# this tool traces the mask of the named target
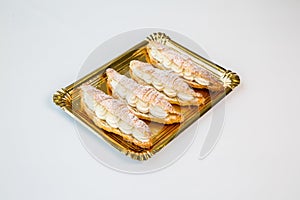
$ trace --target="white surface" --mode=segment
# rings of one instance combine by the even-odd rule
[[[1,25],[0,50],[1,120],[0,137],[0,199],[135,199],[134,197],[146,199],[273,199],[300,199],[300,161],[299,108],[299,75],[300,30],[299,25],[300,5],[298,1],[221,1],[217,2],[185,1],[179,3],[147,1],[148,3],[137,2],[63,1],[2,1],[0,3],[0,21]],[[226,100],[226,119],[222,137],[212,154],[203,161],[197,159],[200,151],[201,137],[197,138],[192,146],[181,159],[171,166],[154,174],[138,175],[131,175],[119,173],[101,165],[90,156],[81,145],[73,126],[72,120],[52,103],[52,93],[58,88],[63,87],[75,80],[81,65],[92,50],[102,42],[121,32],[144,27],[159,27],[173,30],[188,36],[205,48],[211,58],[218,63],[239,73],[242,83]],[[209,121],[209,115],[201,120],[204,125]]]

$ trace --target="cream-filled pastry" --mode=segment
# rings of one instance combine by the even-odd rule
[[[129,107],[139,118],[165,124],[169,124],[181,122],[183,120],[183,116],[173,108],[173,107],[168,101],[166,96],[162,94],[152,87],[148,86],[142,85],[131,79],[121,74],[110,68],[106,70],[107,78],[107,85],[113,96],[122,99],[128,103]],[[144,76],[147,81],[151,81],[151,75],[149,76],[146,75]]]
[[[201,94],[196,92],[187,84],[183,78],[182,78],[176,73],[171,70],[162,70],[154,67],[150,64],[142,62],[137,60],[130,61],[130,71],[131,77],[139,83],[146,85],[151,85],[159,91],[163,92],[167,96],[167,100],[171,103],[185,106],[186,105],[199,105],[203,103],[205,99]],[[148,77],[146,82],[145,77]]]
[[[174,49],[155,41],[149,41],[147,46],[147,50],[150,61],[153,65],[162,69],[169,69],[173,71],[183,77],[190,86],[194,88],[206,88],[213,91],[222,90],[224,89],[223,83],[211,72],[202,67],[197,65],[193,62],[191,58],[186,55],[180,53]]]
[[[83,85],[79,88],[80,90],[80,98],[81,106],[91,120],[99,127],[109,132],[112,132],[123,137],[127,141],[131,142],[143,148],[150,148],[152,144],[151,139],[151,132],[147,124],[134,115],[128,108],[127,104],[120,100],[112,97],[99,90],[92,86],[88,85]]]

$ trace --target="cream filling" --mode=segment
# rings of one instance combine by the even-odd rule
[[[125,122],[121,120],[120,120],[119,124],[119,128],[123,133],[127,134],[131,134],[132,132],[133,127],[128,124]]]
[[[150,113],[154,116],[160,118],[164,118],[168,116],[168,113],[160,107],[159,106],[155,106],[150,108]]]
[[[92,96],[86,94],[85,96],[84,94],[84,101],[89,109],[94,110],[95,110],[96,102]]]
[[[119,83],[114,80],[111,80],[110,85],[111,83],[112,88],[121,98],[125,98],[126,96],[127,91],[125,87],[124,87]]]
[[[192,76],[183,75],[184,78],[190,81],[193,81],[194,77]]]
[[[95,109],[95,113],[98,118],[105,120],[106,118],[107,111],[102,105],[98,104],[99,105],[96,105]]]
[[[139,131],[138,129],[134,128],[132,130],[132,135],[137,139],[142,142],[146,142],[150,140],[149,139],[144,133]]]
[[[178,73],[182,72],[182,68],[179,66],[173,63],[171,65],[172,70],[177,73]]]
[[[162,91],[163,87],[163,84],[160,82],[154,79],[152,83],[152,84],[157,90]]]
[[[164,58],[163,64],[165,68],[170,69],[171,67],[172,62],[168,59],[165,57]]]
[[[114,128],[118,128],[118,123],[120,119],[117,117],[108,112],[106,116],[106,121],[110,126]]]
[[[95,108],[95,113],[98,118],[106,121],[111,127],[115,128],[119,128],[123,133],[127,134],[131,134],[132,132],[133,127],[128,124],[122,120],[121,120],[117,117],[108,112],[107,111],[102,105],[98,104]]]
[[[149,141],[149,138],[142,132],[134,128],[128,124],[124,121],[117,117],[113,115],[105,109],[102,105],[98,104],[96,105],[95,106],[95,113],[98,118],[103,119],[113,128],[119,128],[123,133],[127,134],[131,134],[137,139],[140,141],[145,142]],[[90,98],[88,101],[91,100]]]
[[[163,91],[167,96],[171,97],[175,97],[176,95],[176,91],[170,88],[164,88]]]
[[[177,96],[184,101],[189,101],[193,100],[194,97],[192,95],[183,93],[178,93]]]
[[[127,93],[126,88],[125,89],[122,85],[118,84],[115,89],[115,91],[119,94],[121,98],[125,98]]]
[[[135,76],[136,76],[141,79],[145,81],[146,83],[151,84],[152,80],[152,76],[139,70],[134,68],[135,69],[132,69]]]
[[[160,51],[159,53],[156,49],[151,49],[150,53],[153,58],[159,62],[162,62],[163,60],[163,58],[161,54],[160,55]]]
[[[208,81],[204,79],[199,77],[195,77],[195,81],[198,83],[202,85],[207,85],[205,86],[209,85],[209,81]]]
[[[189,71],[184,71],[184,75],[189,76],[187,77],[192,76],[192,73]]]
[[[178,73],[182,71],[181,69],[178,69],[177,65],[176,68],[174,66],[174,70],[172,66],[173,65],[171,61],[166,57],[163,55],[157,50],[151,49],[151,53],[150,53],[152,57],[163,65],[163,67],[165,67],[167,69],[171,69],[171,68],[175,71],[178,71]]]
[[[149,104],[146,102],[141,101],[143,100],[138,100],[136,104],[136,107],[140,112],[144,113],[148,113],[149,111]]]
[[[151,84],[152,80],[152,76],[146,73],[142,73],[142,79],[149,84]]]
[[[114,81],[116,80],[111,79],[110,84],[113,89],[115,89],[118,84],[118,82]]]
[[[185,71],[184,70],[183,77],[188,80],[193,81],[194,77],[193,77],[191,72]]]
[[[129,105],[135,107],[138,100],[136,96],[132,93],[128,93],[126,97],[126,100]]]
[[[143,74],[138,70],[136,68],[132,68],[133,74],[138,77],[142,79],[143,78]]]

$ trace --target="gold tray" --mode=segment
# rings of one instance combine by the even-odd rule
[[[144,40],[121,55],[75,82],[64,88],[56,92],[53,96],[54,103],[63,109],[67,113],[75,119],[88,127],[96,134],[100,136],[111,145],[126,155],[137,160],[146,160],[159,151],[195,121],[209,110],[213,106],[233,90],[240,82],[239,76],[237,74],[223,68],[184,47],[171,39],[163,33],[153,33]],[[142,61],[147,61],[146,44],[152,40],[157,41],[177,50],[178,51],[184,54],[188,54],[194,62],[201,63],[201,66],[213,72],[224,84],[224,90],[211,93],[207,90],[199,90],[205,98],[205,103],[198,107],[194,106],[182,107],[176,107],[183,113],[185,120],[179,124],[166,125],[150,122],[148,124],[150,128],[154,133],[152,138],[153,144],[150,149],[144,149],[125,141],[119,136],[115,134],[107,132],[96,126],[87,116],[84,111],[80,108],[79,101],[79,96],[76,88],[86,82],[108,93],[106,86],[106,78],[105,69],[112,68],[123,74],[128,75],[129,65],[129,61],[136,59]]]

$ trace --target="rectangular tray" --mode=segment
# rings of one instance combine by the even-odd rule
[[[240,82],[239,76],[235,73],[225,69],[195,53],[184,47],[171,39],[163,33],[154,33],[138,44],[106,64],[66,87],[56,92],[53,96],[54,103],[63,109],[67,113],[75,119],[92,130],[96,134],[102,138],[118,150],[136,160],[146,160],[159,151],[205,113],[218,102],[233,90]],[[150,149],[144,149],[125,141],[119,136],[113,133],[106,132],[94,124],[80,107],[79,102],[79,95],[76,89],[78,87],[84,83],[88,83],[107,93],[106,82],[107,77],[104,71],[108,68],[112,68],[122,74],[128,75],[129,66],[129,62],[135,59],[146,62],[147,60],[146,45],[152,40],[160,42],[182,53],[190,56],[192,60],[213,73],[224,83],[224,90],[211,93],[207,90],[199,90],[205,98],[205,103],[199,107],[193,106],[181,107],[175,109],[181,109],[185,119],[181,124],[164,125],[152,122],[148,124],[153,133],[154,133],[152,138],[153,144]]]

